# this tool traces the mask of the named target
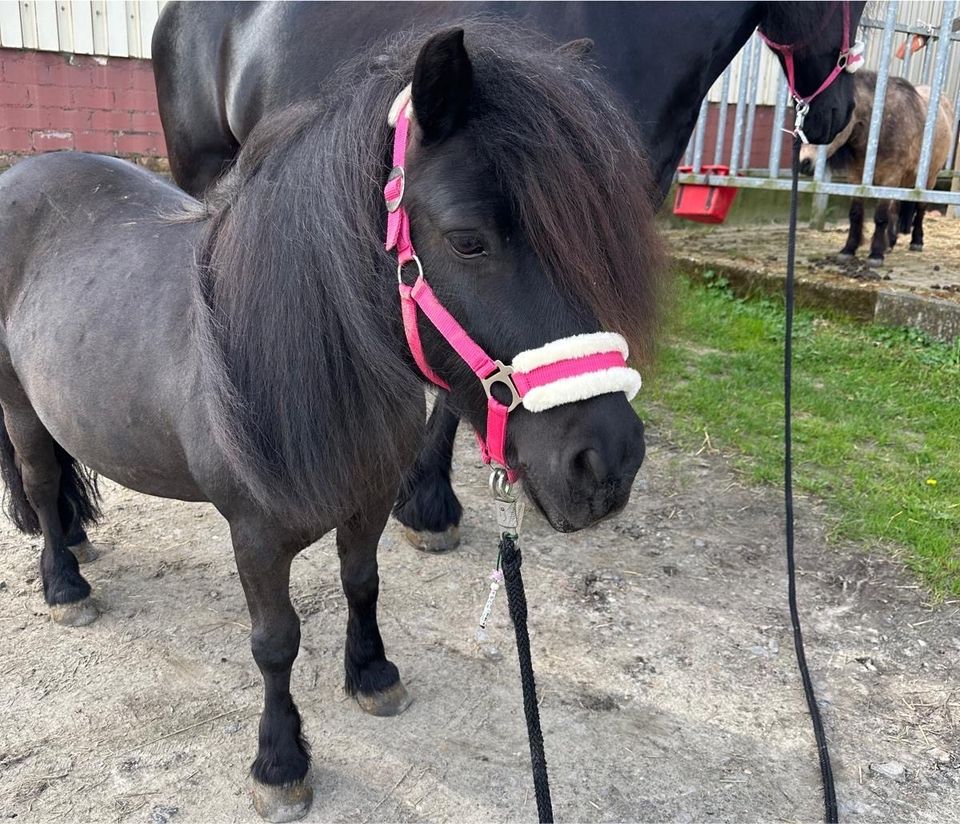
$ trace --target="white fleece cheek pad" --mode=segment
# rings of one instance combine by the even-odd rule
[[[642,382],[640,374],[635,370],[624,365],[606,368],[562,378],[528,390],[523,397],[523,405],[528,411],[539,412],[561,405],[620,391],[624,392],[628,400],[632,400],[640,389]],[[594,333],[573,336],[553,341],[539,348],[522,352],[514,357],[512,363],[515,372],[530,372],[537,368],[558,362],[611,352],[618,352],[625,360],[628,354],[628,347],[623,337],[614,333]]]

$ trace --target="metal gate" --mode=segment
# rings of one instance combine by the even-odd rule
[[[957,146],[960,97],[960,31],[954,31],[960,1],[872,3],[872,9],[884,18],[865,16],[861,19],[859,34],[866,46],[865,67],[878,73],[863,176],[860,183],[831,182],[826,166],[826,146],[820,147],[812,180],[800,180],[799,191],[815,193],[814,211],[824,212],[829,194],[953,205],[952,213],[960,213],[960,178]],[[683,162],[693,171],[677,174],[677,183],[787,191],[791,180],[781,176],[781,158],[788,139],[784,135],[785,115],[792,117],[792,108],[783,72],[774,57],[755,33],[704,100],[694,133]],[[904,77],[916,85],[930,85],[931,91],[916,179],[918,185],[911,189],[873,185],[887,81],[891,73]],[[928,178],[936,122],[941,98],[952,99],[955,113],[949,155],[943,175],[952,181],[947,190],[923,188],[920,184]],[[756,155],[754,143],[758,106],[774,104],[767,167],[749,167],[751,154]],[[728,165],[729,175],[704,174],[707,128],[711,102],[720,104],[711,163]],[[736,101],[730,151],[725,153],[728,109]],[[927,38],[925,47],[914,53],[911,44],[915,35]],[[894,60],[894,42],[906,42],[901,59]]]

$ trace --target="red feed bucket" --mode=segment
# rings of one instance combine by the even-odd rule
[[[721,187],[702,184],[678,184],[673,209],[674,214],[683,218],[703,223],[714,224],[723,223],[736,196],[737,189],[732,187]],[[729,175],[729,167],[722,165],[702,165],[702,173],[710,175]],[[691,166],[682,166],[678,170],[681,174],[693,171]]]

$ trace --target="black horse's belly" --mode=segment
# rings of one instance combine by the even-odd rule
[[[30,184],[31,201],[23,200],[19,215],[9,213],[18,206],[4,206],[6,222],[23,223],[34,241],[18,272],[3,275],[21,280],[7,295],[5,341],[13,371],[41,421],[59,443],[78,460],[123,485],[151,494],[193,500],[203,500],[184,445],[204,423],[203,402],[194,377],[198,373],[192,325],[190,282],[193,227],[163,221],[161,211],[174,208],[170,187],[155,182],[128,164],[104,158],[62,155],[57,159],[40,158],[17,175]],[[0,181],[0,196],[10,193],[6,175]]]

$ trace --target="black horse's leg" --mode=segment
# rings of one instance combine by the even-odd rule
[[[864,203],[862,198],[852,198],[849,211],[849,229],[847,241],[838,255],[843,258],[849,258],[854,257],[862,241]]]
[[[924,243],[923,222],[925,210],[925,204],[917,203],[911,238],[910,251],[922,251]]]
[[[872,265],[882,265],[884,261],[884,256],[887,246],[887,228],[889,224],[889,215],[890,201],[886,199],[880,199],[877,204],[874,216],[875,229],[872,240],[868,262]]]
[[[892,250],[895,246],[898,239],[899,207],[899,201],[894,200],[890,200],[889,205],[887,229],[887,240],[888,248]]]
[[[401,488],[393,514],[404,527],[405,538],[415,547],[427,551],[439,552],[455,548],[459,542],[459,525],[462,514],[462,507],[451,486],[450,477],[454,442],[459,420],[457,416],[449,407],[445,394],[441,393],[437,398],[427,424],[424,445],[412,467],[408,470],[401,484]]]
[[[280,530],[267,528],[261,524],[244,521],[230,524],[238,571],[244,591],[251,620],[251,648],[264,682],[264,708],[260,719],[257,755],[251,767],[253,803],[258,813],[270,822],[291,821],[306,815],[312,800],[313,790],[305,781],[310,761],[308,745],[301,731],[301,719],[290,692],[291,669],[299,651],[301,625],[289,598],[289,576],[292,559],[303,546],[303,542],[282,540]]]
[[[73,506],[71,517],[65,527],[65,539],[68,549],[77,559],[80,564],[84,564],[94,561],[99,557],[99,553],[95,545],[90,541],[84,528],[76,508]]]
[[[337,527],[337,546],[340,559],[341,581],[348,605],[347,634],[345,648],[345,691],[355,696],[362,709],[375,716],[392,716],[401,713],[411,703],[396,666],[386,658],[377,620],[377,604],[379,588],[377,545],[389,515],[393,494],[370,506]]]
[[[83,626],[95,620],[100,615],[90,596],[91,588],[80,572],[78,562],[68,549],[58,504],[62,471],[56,453],[54,441],[31,408],[20,406],[11,408],[4,406],[4,423],[15,452],[26,498],[37,515],[44,541],[41,557],[41,575],[45,600],[54,621],[67,626]]]

